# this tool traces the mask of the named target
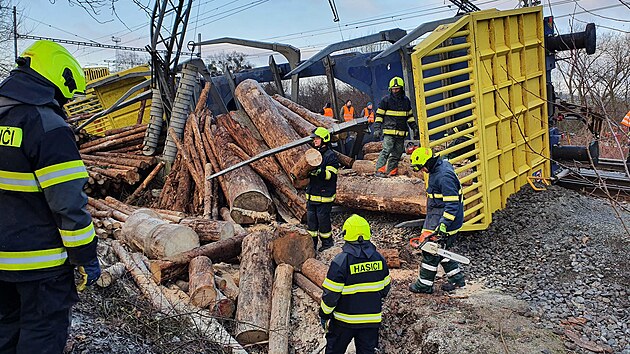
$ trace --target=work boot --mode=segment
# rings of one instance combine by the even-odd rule
[[[319,249],[318,251],[321,252],[334,246],[334,242],[333,242],[332,238],[327,238],[322,240],[322,245]]]
[[[457,289],[457,288],[461,288],[465,286],[465,280],[463,279],[460,280],[455,282],[449,282],[442,284],[441,289],[446,292],[451,292]]]
[[[316,252],[317,251],[318,241],[318,237],[312,237],[313,241],[313,245]]]
[[[376,177],[382,178],[386,178],[388,176],[383,172],[378,171],[373,175]]]
[[[417,280],[409,285],[409,290],[414,293],[427,294],[432,294],[433,292],[433,288],[426,285],[422,284]]]
[[[390,177],[396,176],[398,173],[398,168],[395,168],[389,172],[388,175]]]

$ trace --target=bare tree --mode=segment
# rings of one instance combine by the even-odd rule
[[[117,54],[115,62],[116,66],[119,71],[125,70],[141,65],[148,64],[150,60],[147,54],[143,53],[134,52],[126,51],[122,51]]]
[[[220,52],[206,56],[206,61],[208,64],[208,68],[212,76],[219,76],[224,74],[224,67],[228,67],[233,72],[239,72],[244,70],[251,69],[254,67],[252,63],[246,60],[246,54],[241,52],[235,51],[227,52]]]
[[[5,77],[14,66],[14,57],[15,55],[13,45],[14,34],[13,21],[13,9],[9,0],[0,0],[0,79]],[[17,22],[18,32],[23,34],[23,23],[21,15],[20,16],[21,11],[18,11]]]

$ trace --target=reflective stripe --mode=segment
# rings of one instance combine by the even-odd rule
[[[383,122],[383,118],[379,116],[377,116],[374,121],[376,123],[381,123]]]
[[[305,199],[308,200],[315,202],[327,203],[332,202],[335,200],[336,195],[334,195],[330,197],[314,196],[316,195],[305,194]]]
[[[455,216],[447,212],[444,212],[443,215],[443,217],[447,219],[452,221],[455,220]]]
[[[326,166],[326,171],[329,171],[336,174],[338,173],[338,169],[332,166]]]
[[[342,291],[342,295],[349,295],[358,293],[369,292],[376,292],[384,289],[388,285],[390,284],[391,280],[389,274],[381,281],[365,283],[361,283],[350,285],[345,285]]]
[[[435,272],[437,271],[437,267],[436,266],[432,266],[428,264],[424,263],[421,263],[421,267],[425,269],[430,271]]]
[[[330,238],[332,235],[332,230],[331,232],[323,233],[320,232],[319,236],[322,238]]]
[[[52,249],[35,251],[32,251],[0,252],[0,270],[29,270],[49,268],[64,264],[67,258],[67,253],[64,247]]]
[[[371,323],[380,323],[382,318],[381,313],[371,314],[367,314],[353,315],[336,312],[333,313],[334,318],[338,320],[343,322],[352,324]]]
[[[419,281],[423,284],[428,286],[432,286],[434,282],[432,281],[421,278],[419,278]]]
[[[384,115],[400,117],[407,117],[410,113],[410,111],[400,111],[392,110],[388,110],[384,112]]]
[[[61,235],[64,246],[69,247],[75,247],[83,245],[88,244],[94,239],[95,233],[94,227],[93,223],[88,224],[90,225],[78,230],[59,230]]]
[[[424,232],[432,233],[436,230],[426,229],[423,228],[421,231],[421,233],[426,233]]]
[[[334,311],[334,307],[330,307],[326,305],[324,301],[322,300],[320,304],[320,306],[322,310],[325,314],[329,314],[333,312]]]
[[[443,200],[446,202],[453,201],[458,201],[460,200],[460,196],[443,196]]]
[[[376,112],[376,114],[380,115],[384,115],[386,111],[380,108],[378,108]]]
[[[335,292],[342,292],[344,287],[344,284],[335,282],[327,278],[325,278],[324,283],[323,281],[322,287]]]
[[[24,173],[20,172],[4,171],[0,170],[0,189],[13,191],[26,192],[40,192],[41,190],[37,181],[33,173]]]
[[[396,130],[392,129],[384,129],[383,132],[383,134],[390,135],[405,136],[407,135],[407,131]]]
[[[443,195],[441,194],[437,194],[427,193],[427,195],[429,198],[438,199],[442,199],[443,197]]]
[[[448,258],[444,258],[439,262],[442,263],[446,263],[450,262],[450,259]]]
[[[414,117],[410,117],[407,121],[407,123],[413,123],[415,121]]]
[[[451,271],[446,274],[449,278],[450,277],[459,273],[460,273],[460,269],[458,268],[455,269]]]
[[[308,230],[307,231],[311,236],[312,237],[318,237],[318,231],[314,231]]]
[[[42,188],[46,188],[54,185],[81,178],[88,178],[88,174],[82,160],[75,160],[49,166],[35,171],[35,174]]]

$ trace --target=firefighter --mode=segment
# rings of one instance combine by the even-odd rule
[[[398,164],[404,151],[404,140],[408,133],[408,126],[414,133],[417,129],[417,124],[413,116],[411,103],[408,97],[404,93],[404,83],[401,77],[393,77],[389,83],[389,88],[390,94],[386,96],[382,99],[376,112],[376,116],[374,126],[374,139],[379,140],[383,136],[383,148],[376,163],[376,177],[396,176],[398,172]]]
[[[375,353],[375,349],[378,345],[378,334],[381,321],[382,304],[390,289],[390,276],[385,260],[370,241],[371,235],[370,226],[365,219],[357,215],[352,215],[344,223],[342,232],[345,243],[340,254],[333,259],[322,286],[323,292],[319,313],[322,326],[326,332],[327,344],[325,354],[343,354],[351,340],[354,339],[357,354]]]
[[[322,162],[320,166],[309,174],[310,180],[306,190],[307,210],[307,230],[313,240],[314,248],[317,249],[318,241],[318,237],[321,238],[322,244],[319,250],[320,252],[333,246],[331,216],[330,217],[332,204],[335,198],[337,178],[339,163],[336,154],[328,147],[331,140],[330,132],[325,128],[319,127],[312,132],[313,142],[313,147],[317,149],[322,155]]]
[[[342,116],[344,120],[344,122],[347,122],[353,120],[354,118],[355,111],[351,100],[347,100],[342,108],[340,112],[340,116]]]
[[[62,46],[53,42],[40,40],[34,43],[16,60],[17,66],[0,85],[0,343],[0,353],[62,353],[67,339],[71,307],[78,299],[73,268],[78,267],[88,285],[94,283],[101,274],[96,252],[97,240],[90,214],[86,211],[87,197],[82,190],[89,176],[76,147],[74,134],[64,120],[65,114],[61,107],[77,92],[84,92],[86,83],[83,71],[76,59]]]
[[[428,179],[426,216],[421,235],[422,240],[438,241],[443,247],[448,248],[452,246],[457,233],[462,226],[464,217],[462,187],[452,165],[447,161],[434,154],[430,148],[421,147],[414,150],[411,155],[411,165],[414,171],[422,171],[429,174]],[[432,294],[433,290],[433,284],[438,264],[441,264],[448,278],[448,282],[442,285],[442,291],[452,291],[465,285],[464,275],[461,271],[457,262],[423,251],[423,257],[419,272],[419,277],[410,287],[411,292]]]

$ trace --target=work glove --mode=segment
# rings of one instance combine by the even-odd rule
[[[383,134],[383,132],[380,124],[375,123],[373,126],[373,135],[375,139],[379,140],[382,138]]]
[[[328,332],[330,320],[329,319],[325,319],[320,317],[320,322],[322,327],[325,332]]]
[[[448,235],[447,232],[447,228],[445,224],[441,222],[435,230],[435,233],[438,237],[438,239],[444,239],[449,236]]]
[[[99,278],[101,274],[101,270],[99,262],[97,258],[95,258],[87,264],[79,266],[78,270],[82,277],[82,281],[77,285],[77,291],[83,291],[88,286],[93,285]]]

